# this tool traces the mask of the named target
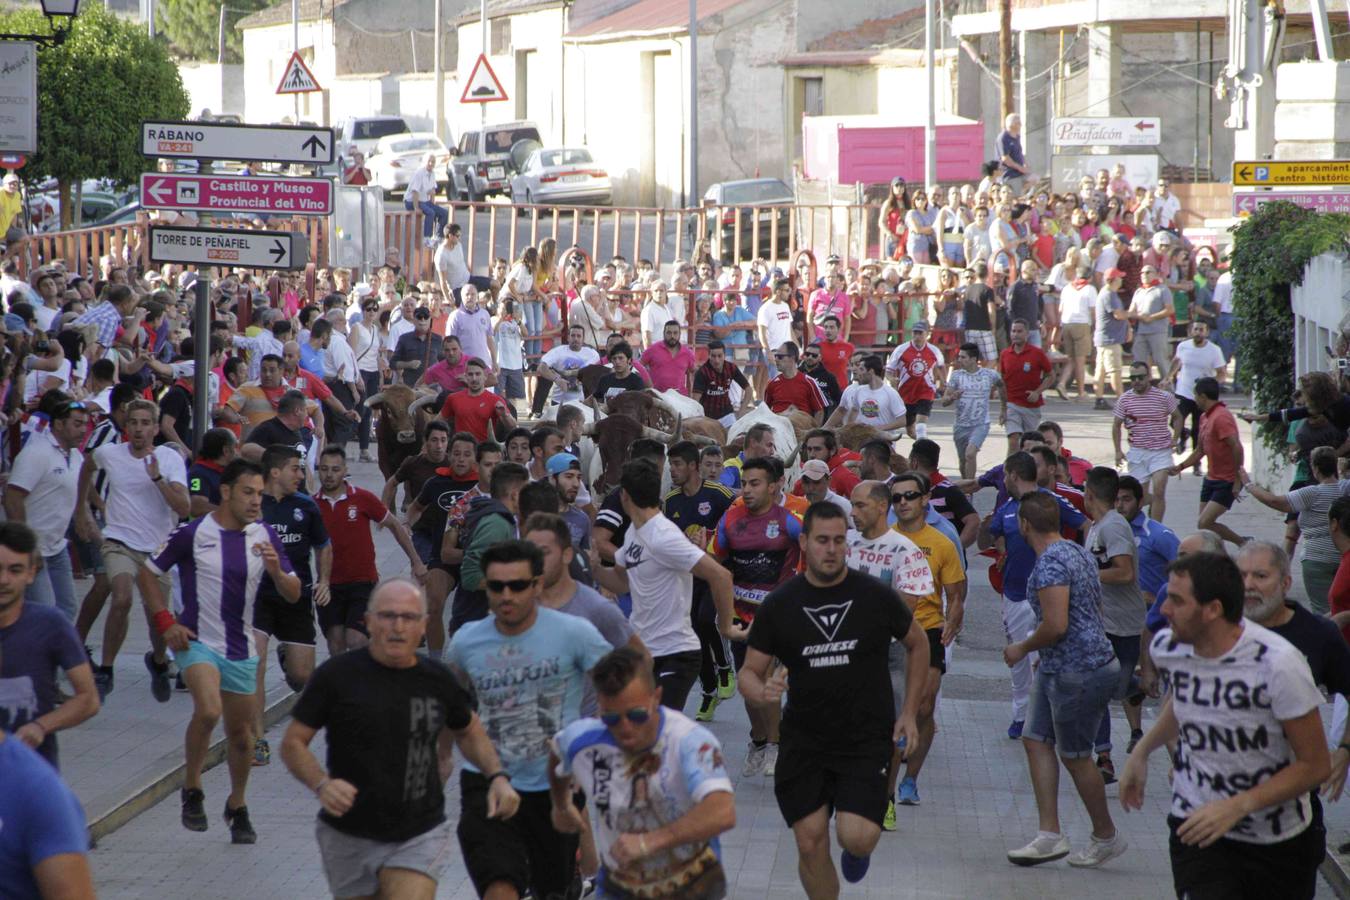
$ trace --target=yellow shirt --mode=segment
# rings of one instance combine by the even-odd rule
[[[16,217],[20,215],[22,210],[22,194],[18,191],[11,192],[0,188],[0,236],[7,232],[16,221]]]
[[[949,538],[930,525],[925,524],[922,529],[915,532],[901,531],[897,525],[896,529],[919,547],[927,558],[934,582],[934,592],[920,599],[914,611],[914,616],[924,630],[943,628],[945,621],[943,606],[943,587],[966,581],[966,576],[961,564],[959,554]]]

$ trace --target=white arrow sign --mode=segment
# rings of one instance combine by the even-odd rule
[[[321,165],[331,164],[335,159],[333,134],[330,128],[299,126],[269,126],[210,124],[190,122],[143,121],[142,156],[293,163]]]
[[[304,235],[294,232],[256,231],[241,229],[179,227],[150,225],[150,257],[152,262],[231,266],[252,268],[299,269],[308,262],[308,246]]]

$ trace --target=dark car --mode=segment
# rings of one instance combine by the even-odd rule
[[[758,232],[758,251],[762,255],[772,252],[784,257],[790,249],[789,210],[796,202],[792,189],[780,179],[761,178],[722,182],[709,186],[702,199],[707,222],[706,231],[713,243],[713,255],[720,259],[730,259],[735,252],[737,232],[737,210],[740,209],[740,260],[750,259],[754,254],[756,228]],[[696,238],[695,223],[690,221],[690,243]],[[776,220],[776,237],[773,229]]]
[[[498,124],[462,133],[460,141],[451,151],[452,156],[448,169],[448,194],[473,203],[495,194],[509,195],[512,176],[516,174],[532,151],[543,145],[538,129],[533,123],[521,121]]]

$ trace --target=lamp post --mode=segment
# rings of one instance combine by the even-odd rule
[[[78,13],[81,0],[40,0],[42,11],[53,29],[50,35],[26,34],[0,34],[0,40],[29,41],[42,46],[59,46],[64,42],[69,32],[74,18]]]

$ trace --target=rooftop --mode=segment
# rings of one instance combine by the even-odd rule
[[[687,4],[673,0],[640,0],[632,6],[572,29],[566,35],[573,39],[602,39],[632,34],[687,32],[689,20]],[[742,4],[748,0],[697,0],[696,15],[700,22]]]
[[[486,5],[487,17],[490,21],[494,18],[564,6],[564,0],[490,0]],[[452,24],[457,25],[480,22],[480,15],[478,4],[473,4],[469,10],[452,20]]]
[[[287,24],[291,21],[292,9],[290,0],[282,0],[274,5],[261,10],[239,20],[235,26],[238,30]],[[335,8],[343,5],[351,0],[299,0],[299,22],[317,21],[326,11],[330,16]]]

